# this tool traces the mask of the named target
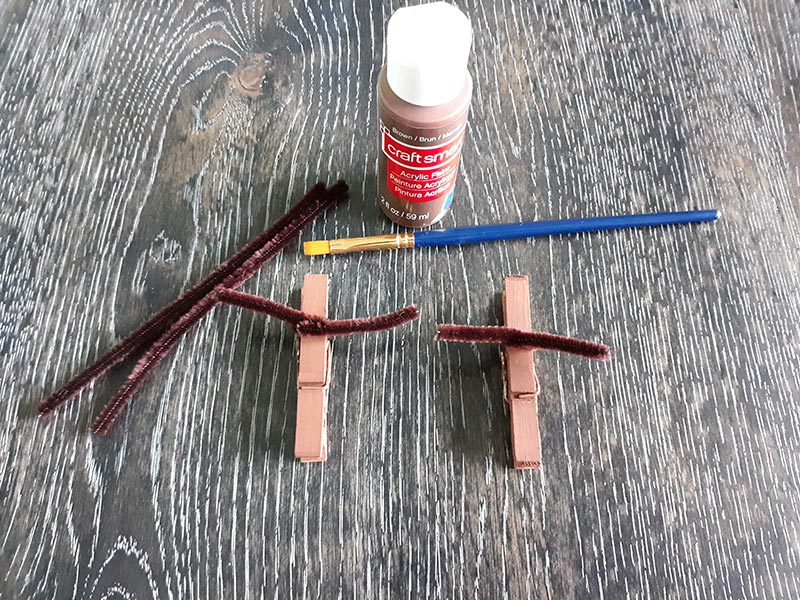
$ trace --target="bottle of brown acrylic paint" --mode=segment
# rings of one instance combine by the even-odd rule
[[[378,203],[385,214],[396,223],[409,227],[422,227],[436,223],[448,212],[452,201],[472,92],[472,80],[466,68],[472,39],[471,22],[458,8],[444,1],[397,9],[388,23],[386,63],[379,75],[378,92],[381,144],[379,159]]]

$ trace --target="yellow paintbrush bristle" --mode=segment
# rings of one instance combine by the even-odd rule
[[[329,241],[325,240],[315,240],[315,241],[304,242],[304,251],[305,255],[324,255],[330,253],[330,246]]]

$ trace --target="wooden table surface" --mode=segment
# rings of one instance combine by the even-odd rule
[[[235,308],[217,308],[159,367],[106,438],[88,434],[91,419],[127,374],[119,368],[48,419],[37,418],[38,402],[274,220],[317,180],[347,179],[353,198],[315,223],[301,239],[393,232],[375,205],[377,158],[376,76],[382,59],[385,22],[398,3],[298,2],[17,1],[0,4],[0,403],[0,587],[2,598],[798,598],[800,586],[800,5],[789,0],[459,1],[474,23],[474,101],[454,207],[444,226],[719,207],[720,223],[450,248],[308,259],[291,246],[243,289],[296,306],[305,273],[331,274],[331,314],[340,318],[378,314],[414,301],[423,310],[420,321],[392,332],[343,338],[335,343],[329,414],[330,456],[325,464],[301,464],[292,457],[295,422],[295,337],[283,323]],[[512,471],[498,347],[434,343],[435,323],[499,324],[504,274],[529,274],[534,329],[607,342],[614,359],[603,363],[538,351],[543,466],[537,471]]]

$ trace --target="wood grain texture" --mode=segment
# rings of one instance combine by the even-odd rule
[[[96,440],[87,433],[91,418],[125,376],[118,369],[48,421],[35,417],[38,401],[264,228],[318,179],[349,181],[353,200],[318,221],[304,238],[366,235],[393,230],[374,205],[377,161],[376,84],[386,20],[398,3],[296,2],[17,1],[0,4],[0,446],[0,588],[3,598],[472,598],[796,598],[800,596],[800,222],[800,5],[789,0],[676,0],[458,0],[474,21],[474,100],[453,212],[443,225],[718,207],[724,216],[717,225],[633,231],[471,247],[307,258],[290,249],[268,264],[244,290],[296,306],[305,273],[330,273],[332,318],[379,314],[415,301],[424,309],[421,321],[398,330],[336,340],[329,407],[330,459],[322,465],[294,460],[295,338],[284,325],[235,308],[218,308],[180,346],[137,395],[110,437]],[[500,324],[502,277],[509,272],[531,276],[533,328],[607,342],[615,349],[612,361],[597,363],[554,353],[536,353],[543,466],[538,472],[509,470],[508,423],[497,348],[432,343],[436,322]]]

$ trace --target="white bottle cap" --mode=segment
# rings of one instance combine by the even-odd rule
[[[436,106],[453,100],[463,88],[467,74],[467,64],[472,38],[472,29],[469,19],[455,6],[445,2],[435,2],[427,4],[401,8],[394,12],[388,23],[387,34],[387,55],[386,64],[388,85],[396,95],[407,102],[420,106]]]

